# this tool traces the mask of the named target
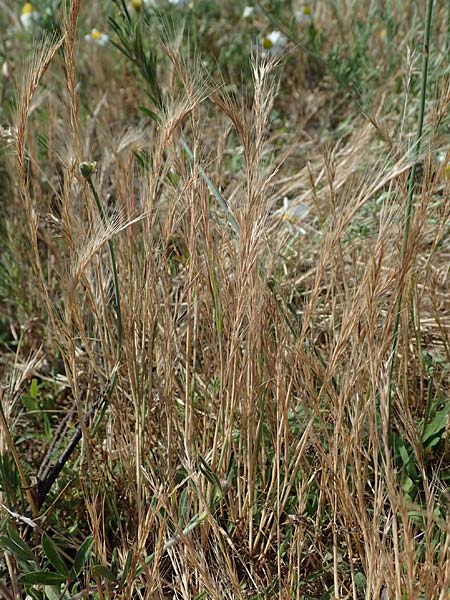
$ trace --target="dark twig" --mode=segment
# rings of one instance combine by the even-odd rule
[[[36,500],[38,508],[42,506],[50,490],[64,466],[69,460],[82,436],[82,428],[80,424],[75,431],[65,449],[52,468],[46,470],[46,475],[44,479],[38,481],[37,486],[37,496]],[[103,392],[97,399],[85,417],[85,424],[88,426],[94,413],[98,408],[102,407],[108,396],[107,392]],[[66,424],[66,429],[68,428],[68,424]]]
[[[55,453],[56,448],[59,442],[60,442],[66,437],[69,427],[69,422],[74,419],[76,412],[76,407],[73,407],[69,413],[62,419],[56,430],[46,454],[41,463],[37,476],[38,480],[44,480],[47,476],[50,470],[51,470],[50,465],[51,460]]]

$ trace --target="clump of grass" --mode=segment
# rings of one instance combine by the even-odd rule
[[[393,57],[382,92],[357,100],[354,83],[333,71],[333,50],[342,38],[348,42],[342,59],[357,64],[361,81],[380,81],[371,73],[395,30],[415,36],[420,23],[395,12],[385,15],[386,37],[375,35],[378,25],[361,21],[360,6],[337,3],[315,10],[306,38],[321,55],[296,72],[291,65],[306,58],[292,36],[302,31],[281,3],[272,12],[266,3],[247,26],[264,34],[287,21],[288,53],[266,53],[256,36],[246,86],[203,70],[217,57],[218,33],[229,9],[209,2],[194,6],[133,9],[122,1],[97,5],[91,14],[75,1],[68,11],[52,6],[61,34],[34,43],[26,31],[9,47],[35,51],[17,87],[17,100],[3,109],[10,126],[1,160],[10,202],[1,234],[6,249],[0,257],[7,285],[0,286],[0,311],[4,323],[0,436],[0,546],[5,552],[0,591],[8,600],[26,593],[34,598],[118,597],[247,598],[445,598],[450,586],[447,515],[449,322],[446,311],[449,190],[445,164],[436,160],[448,91],[443,82],[429,102],[420,154],[408,151],[410,128],[419,109],[413,56],[402,71],[400,58]],[[209,36],[193,51],[188,24],[202,19]],[[408,249],[401,249],[405,210],[413,189],[415,205],[410,214]],[[110,17],[110,42],[101,47],[85,40],[86,31],[106,31]],[[84,160],[98,164],[86,181],[79,169]],[[407,183],[418,160],[424,164],[413,188]],[[409,312],[397,312],[400,294],[408,300]],[[363,54],[362,39],[371,39],[371,53]],[[15,256],[13,231],[21,242],[21,253]],[[184,18],[184,28],[166,20],[174,10],[174,22]],[[397,319],[395,362],[390,362]]]

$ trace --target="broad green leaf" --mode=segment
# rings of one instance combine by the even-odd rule
[[[34,584],[53,585],[61,584],[66,582],[66,578],[62,575],[57,573],[53,573],[48,571],[35,571],[23,575],[19,577],[19,581],[23,584],[36,585]]]
[[[42,539],[42,545],[44,552],[51,564],[56,570],[56,571],[62,575],[67,579],[69,572],[64,560],[63,559],[58,548],[51,538],[44,532]]]
[[[91,553],[94,541],[93,536],[88,536],[84,541],[78,550],[75,557],[72,569],[75,579],[79,576],[84,566],[88,560]]]
[[[112,571],[108,568],[102,565],[96,565],[92,568],[94,568],[94,572],[101,577],[115,583],[117,582],[117,578]]]

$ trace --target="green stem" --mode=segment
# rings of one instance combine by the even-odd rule
[[[240,226],[232,214],[228,205],[228,204],[212,181],[208,176],[202,166],[198,163],[197,167],[201,176],[207,185],[210,191],[215,198],[220,207],[224,212],[228,221],[235,233],[239,236],[240,232]],[[181,144],[183,148],[192,162],[194,161],[194,155],[191,149],[185,140],[181,137]]]
[[[427,394],[427,398],[424,418],[422,427],[421,438],[422,445],[423,447],[424,436],[425,438],[426,427],[428,423],[431,410],[432,401],[433,397],[433,385],[434,373],[433,358],[428,352],[424,357],[424,361],[426,366],[428,379]]]
[[[405,211],[405,218],[401,251],[401,266],[406,256],[409,239],[410,227],[413,208],[413,201],[418,158],[420,151],[420,147],[423,131],[428,72],[429,48],[433,4],[433,0],[428,0],[427,4],[423,48],[423,56],[420,100],[418,125],[415,143],[413,147],[414,161],[410,173],[408,184],[408,196]],[[388,422],[389,442],[392,451],[393,443],[392,420],[392,399],[393,377],[398,341],[400,318],[403,300],[403,276],[401,280],[399,294],[396,305],[395,316],[392,338],[392,343],[388,374]]]

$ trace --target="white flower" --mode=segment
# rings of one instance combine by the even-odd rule
[[[280,31],[273,31],[262,39],[263,55],[271,54],[275,55],[281,52],[286,43],[286,39]]]
[[[98,45],[103,47],[104,46],[108,43],[109,39],[108,35],[101,33],[96,29],[94,29],[96,28],[92,29],[91,33],[86,35],[85,38],[88,42],[94,43]]]
[[[3,140],[5,144],[11,144],[16,143],[18,135],[17,129],[16,129],[9,126],[2,127],[4,126],[0,125],[0,139],[2,139]]]
[[[312,21],[312,12],[311,7],[307,4],[306,4],[298,11],[296,11],[295,16],[298,23],[304,24],[308,23]]]
[[[305,234],[306,232],[300,224],[305,218],[309,212],[310,208],[307,204],[301,203],[294,206],[292,202],[287,197],[283,197],[283,207],[274,212],[274,216],[277,217],[291,226],[295,227],[300,234]]]
[[[442,164],[443,163],[447,164],[448,160],[447,159],[447,154],[449,153],[442,151],[440,151],[437,155],[438,162]]]
[[[245,19],[249,18],[253,15],[255,10],[253,6],[246,6],[242,14],[242,17]]]
[[[181,7],[185,6],[188,2],[190,0],[169,0],[169,3],[176,6]]]
[[[6,81],[10,79],[10,72],[8,62],[5,60],[2,64],[2,70],[1,68],[2,74],[2,75]]]
[[[437,158],[437,159],[440,164],[441,165],[443,178],[447,181],[450,181],[450,158],[449,160],[450,155],[449,152],[443,152],[443,151],[438,153]]]
[[[31,3],[28,2],[24,4],[20,18],[21,23],[25,30],[30,31],[33,27],[39,20],[39,12],[35,11]]]

